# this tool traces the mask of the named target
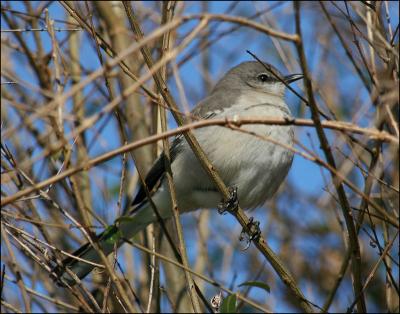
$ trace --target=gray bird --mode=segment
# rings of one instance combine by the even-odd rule
[[[274,194],[288,173],[293,159],[293,152],[284,147],[293,145],[294,131],[291,126],[265,125],[246,125],[240,128],[272,139],[283,144],[282,146],[252,135],[220,126],[211,126],[193,130],[195,137],[227,186],[237,188],[237,199],[243,209],[252,209],[261,205]],[[226,73],[206,98],[193,108],[191,115],[197,118],[203,119],[271,117],[282,118],[291,116],[290,111],[284,100],[284,94],[286,85],[302,78],[301,74],[284,76],[271,65],[253,61],[240,63]],[[178,207],[181,213],[192,211],[199,208],[211,209],[216,208],[221,202],[221,195],[202,167],[183,136],[177,136],[172,142],[170,149],[172,174],[177,197]],[[123,215],[132,217],[111,226],[98,236],[98,242],[106,255],[113,251],[115,242],[118,247],[124,243],[123,239],[129,239],[158,219],[146,195],[144,186],[140,186],[132,205]],[[172,216],[170,193],[165,175],[165,155],[161,154],[147,175],[145,181],[153,202],[164,220]],[[56,273],[71,286],[75,281],[65,270],[66,266],[81,279],[91,272],[94,266],[72,258],[68,258],[63,261],[63,265],[57,267]],[[76,251],[74,255],[91,262],[100,263],[101,259],[95,249],[88,243]]]

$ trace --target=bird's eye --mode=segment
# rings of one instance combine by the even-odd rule
[[[257,79],[261,82],[266,82],[271,80],[271,78],[266,74],[261,74],[257,76]]]

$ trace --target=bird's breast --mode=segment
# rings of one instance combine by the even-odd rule
[[[293,154],[290,149],[293,143],[294,132],[291,126],[260,124],[246,124],[235,130],[226,127],[216,126],[200,130],[196,134],[201,145],[228,186],[238,186],[239,200],[244,208],[253,208],[261,204],[276,191],[286,175],[292,162]],[[213,118],[262,118],[273,118],[290,117],[290,112],[286,105],[282,102],[275,104],[239,104],[225,110]]]

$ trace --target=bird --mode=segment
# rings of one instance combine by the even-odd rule
[[[245,209],[253,209],[264,204],[266,200],[272,197],[286,177],[292,164],[294,153],[289,147],[293,146],[294,136],[293,125],[246,124],[241,126],[242,131],[222,126],[211,126],[195,129],[192,132],[212,164],[220,175],[226,186],[235,188],[238,204]],[[291,119],[291,113],[285,101],[284,96],[287,85],[302,78],[303,74],[295,74],[284,76],[271,64],[258,61],[245,61],[231,68],[216,84],[207,97],[198,103],[189,114],[193,118],[201,120],[241,117],[239,118],[270,117]],[[152,166],[145,178],[145,184],[141,184],[132,203],[123,214],[132,218],[119,220],[97,236],[96,240],[106,256],[112,253],[115,247],[121,246],[125,239],[129,239],[159,219],[152,206],[153,201],[162,220],[173,216],[170,193],[166,176],[165,162],[166,156],[163,152]],[[180,214],[200,209],[216,209],[221,203],[222,196],[203,168],[184,137],[180,134],[171,141],[170,152],[171,170]],[[96,266],[68,256],[55,269],[59,283],[73,285],[77,281],[66,271],[67,267],[81,279],[88,275]],[[88,242],[71,255],[95,263],[101,263],[101,258],[93,246]],[[263,141],[262,137],[273,139]],[[152,202],[148,199],[149,192]]]

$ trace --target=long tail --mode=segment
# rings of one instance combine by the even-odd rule
[[[144,229],[150,224],[157,221],[157,217],[152,209],[147,201],[141,209],[132,217],[119,219],[118,227],[114,224],[97,236],[97,242],[106,256],[113,252],[115,244],[119,247],[124,243],[123,239],[129,239]],[[88,275],[95,267],[95,266],[76,259],[71,257],[69,257],[62,261],[62,266],[58,266],[55,270],[55,273],[67,283],[73,286],[76,282],[66,270],[66,268],[70,269],[73,272],[81,279]],[[101,264],[101,259],[98,253],[89,242],[87,243],[72,254],[75,256],[94,263]],[[170,215],[164,211],[163,219],[167,218]]]

